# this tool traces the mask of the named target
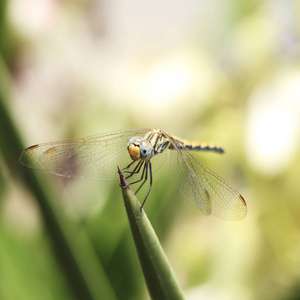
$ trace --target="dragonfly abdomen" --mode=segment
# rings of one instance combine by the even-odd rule
[[[200,143],[197,145],[185,145],[185,149],[186,148],[190,150],[201,151],[211,151],[220,153],[224,153],[224,149],[214,144],[209,144],[209,145],[206,143]]]
[[[216,144],[215,143],[205,142],[196,142],[183,139],[177,139],[177,145],[179,149],[185,149],[197,151],[211,151],[219,153],[224,153],[224,149]]]

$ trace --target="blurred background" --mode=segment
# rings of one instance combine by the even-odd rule
[[[126,128],[157,127],[187,139],[214,142],[225,148],[225,154],[201,153],[199,157],[203,163],[219,174],[242,194],[248,205],[248,215],[244,221],[232,222],[204,216],[197,208],[178,196],[169,176],[169,166],[165,164],[155,175],[154,186],[145,206],[145,210],[159,238],[187,299],[300,299],[300,117],[300,5],[298,1],[269,0],[257,1],[218,0],[206,1],[135,1],[82,0],[72,1],[44,0],[1,0],[0,5],[0,88],[1,92],[0,215],[0,299],[83,299],[80,289],[67,262],[70,256],[61,250],[69,247],[84,271],[82,281],[96,291],[92,299],[149,299],[131,234],[118,183],[76,179],[68,180],[41,172],[35,172],[49,199],[48,205],[38,199],[26,180],[30,176],[18,162],[18,156],[24,148],[38,143],[82,137]],[[68,237],[67,242],[54,228],[60,228]],[[106,291],[106,296],[97,295],[97,289]],[[9,134],[14,127],[17,135]]]

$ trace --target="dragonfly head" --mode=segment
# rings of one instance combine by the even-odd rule
[[[153,148],[150,142],[147,140],[137,136],[130,139],[127,146],[127,149],[132,160],[133,160],[144,159],[142,160],[148,159],[151,155]]]

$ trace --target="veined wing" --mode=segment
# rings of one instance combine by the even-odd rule
[[[171,176],[182,196],[197,206],[206,214],[211,214],[223,219],[232,220],[239,220],[244,219],[247,213],[246,203],[242,196],[230,185],[223,179],[213,171],[203,165],[191,152],[186,149],[178,149],[173,141],[169,140],[174,145],[174,150],[171,150]]]
[[[130,138],[137,136],[144,136],[149,129],[142,129],[131,129],[96,135],[80,139],[69,140],[54,142],[39,144],[28,148],[23,151],[20,157],[21,164],[31,168],[49,171],[57,175],[68,177],[78,177],[105,180],[112,180],[117,179],[117,165],[124,169],[131,161],[127,149],[127,144]]]

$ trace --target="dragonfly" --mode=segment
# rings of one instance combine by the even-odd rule
[[[222,219],[231,220],[243,220],[247,213],[247,205],[242,195],[223,179],[207,167],[195,156],[194,152],[205,151],[223,153],[224,149],[214,143],[188,141],[158,128],[142,128],[116,131],[83,138],[38,144],[28,147],[20,154],[20,163],[27,167],[51,172],[57,175],[67,177],[77,177],[104,180],[117,180],[118,176],[116,171],[117,165],[121,166],[124,174],[130,185],[139,184],[136,193],[148,182],[149,186],[144,200],[141,205],[142,209],[151,190],[153,182],[153,172],[159,168],[168,156],[170,160],[171,177],[181,195],[194,204],[206,215],[213,215]]]

